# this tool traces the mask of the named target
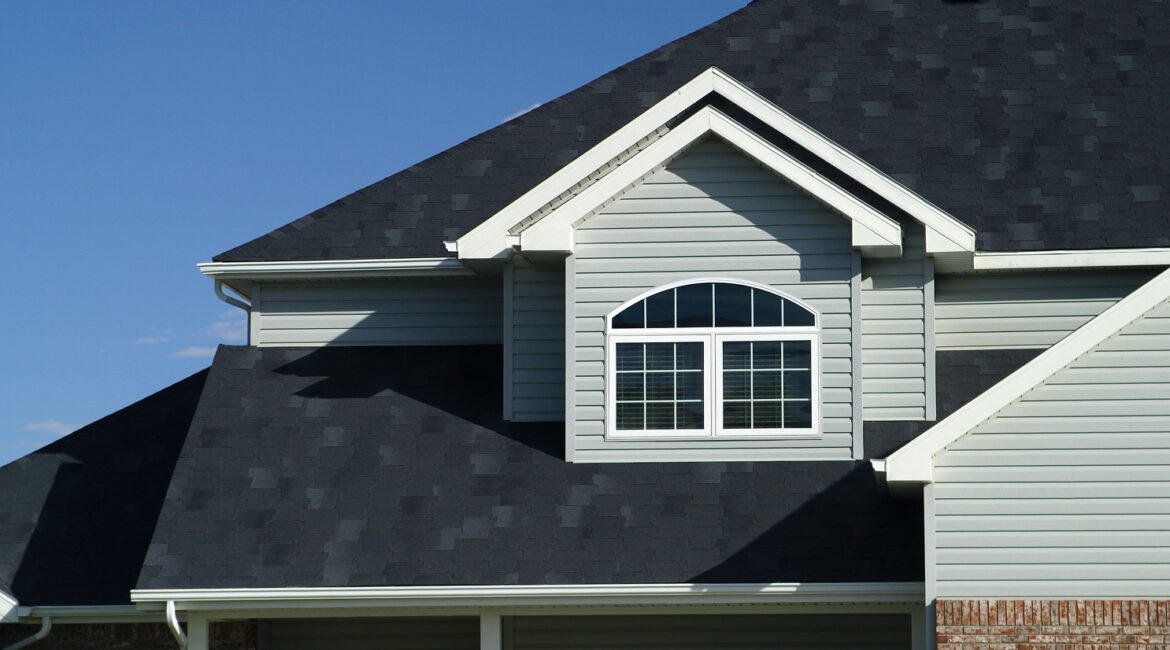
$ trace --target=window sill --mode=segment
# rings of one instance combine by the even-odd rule
[[[701,432],[690,434],[673,433],[669,434],[655,434],[638,432],[630,433],[624,433],[606,432],[605,440],[614,442],[681,441],[688,441],[703,440],[712,442],[726,440],[736,441],[753,440],[813,440],[822,438],[821,432],[813,431],[797,431],[794,432],[728,433],[713,435],[707,432]]]

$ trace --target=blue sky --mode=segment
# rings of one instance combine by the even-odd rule
[[[746,0],[593,0],[589,3],[451,0],[444,2],[24,2],[0,6],[0,273],[0,334],[6,343],[0,358],[0,465],[205,367],[217,343],[243,341],[243,315],[218,301],[194,265],[587,82],[610,69],[735,10]]]

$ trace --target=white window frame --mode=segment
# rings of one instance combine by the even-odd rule
[[[774,439],[817,438],[821,436],[821,314],[805,302],[766,285],[737,279],[704,277],[685,280],[658,286],[627,301],[605,316],[604,404],[605,438],[614,440],[664,441],[706,439]],[[722,342],[737,341],[760,341],[809,340],[811,345],[811,427],[806,429],[741,429],[725,430],[722,424],[723,414],[722,387],[723,381]],[[618,430],[616,419],[616,344],[646,342],[690,342],[703,341],[704,359],[704,428],[700,430]],[[814,325],[805,327],[751,327],[613,328],[613,317],[647,297],[677,287],[702,283],[736,284],[766,291],[796,304],[813,315]]]
[[[607,357],[610,361],[606,368],[606,410],[607,434],[616,439],[630,438],[659,440],[704,438],[710,436],[712,420],[709,406],[711,398],[711,387],[710,374],[713,370],[711,365],[710,336],[699,335],[679,329],[661,330],[662,334],[644,334],[645,330],[635,330],[638,334],[610,337],[607,346]],[[697,341],[703,345],[703,396],[704,416],[702,429],[674,430],[618,430],[616,426],[616,384],[617,380],[616,347],[617,343],[688,343]]]

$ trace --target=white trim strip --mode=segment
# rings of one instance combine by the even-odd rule
[[[715,133],[748,155],[827,204],[853,223],[853,246],[871,248],[888,248],[900,253],[902,234],[899,224],[874,209],[714,108],[706,106],[621,165],[618,169],[599,180],[527,228],[521,235],[521,249],[525,251],[549,251],[569,253],[573,251],[573,225],[590,214],[604,203],[708,133]]]
[[[986,391],[885,459],[887,481],[927,483],[933,481],[933,456],[961,437],[992,417],[998,412],[1053,375],[1170,297],[1170,269],[1163,272]]]
[[[463,265],[458,259],[449,257],[431,258],[408,258],[274,262],[210,262],[197,264],[199,269],[205,276],[218,280],[261,279],[302,279],[419,276],[450,276],[473,275],[472,271]]]
[[[1019,270],[1077,268],[1097,268],[1139,266],[1170,266],[1170,248],[1135,248],[1125,249],[1062,250],[1017,252],[975,252],[973,264],[975,270]]]
[[[749,584],[690,584],[500,585],[496,586],[303,588],[152,590],[132,590],[130,599],[136,603],[161,605],[173,601],[179,609],[287,608],[291,607],[318,608],[393,607],[623,605],[672,605],[767,603],[921,603],[925,585],[921,583],[755,583]]]
[[[3,591],[0,591],[0,623],[13,622],[16,618],[18,613],[19,605],[18,601],[13,597]]]

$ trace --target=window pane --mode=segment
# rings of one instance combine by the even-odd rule
[[[715,285],[715,325],[721,327],[744,327],[751,326],[751,300],[752,288],[733,284],[720,283]]]
[[[681,430],[690,429],[702,429],[704,425],[703,420],[703,404],[700,402],[684,402],[677,404],[677,428]]]
[[[674,343],[645,343],[646,353],[646,368],[650,370],[672,370],[674,367]]]
[[[677,327],[711,327],[713,323],[712,305],[713,285],[708,283],[677,287]]]
[[[676,344],[676,367],[681,370],[703,370],[703,344],[699,342],[683,342]]]
[[[616,428],[619,430],[640,430],[644,429],[643,410],[645,406],[641,403],[618,403],[616,406]]]
[[[746,429],[750,428],[750,419],[751,415],[749,402],[725,402],[723,408],[724,419],[723,424],[724,428],[731,429]]]
[[[784,385],[783,390],[785,399],[796,399],[807,400],[811,398],[811,372],[806,370],[804,371],[788,371],[784,372]]]
[[[643,373],[639,372],[619,372],[616,377],[616,399],[619,401],[641,401],[645,399],[643,377]]]
[[[643,328],[644,324],[644,301],[639,301],[624,310],[613,317],[612,322],[615,329]]]
[[[723,343],[723,367],[726,369],[745,369],[750,368],[751,342],[730,341]]]
[[[811,341],[785,341],[783,350],[784,354],[783,365],[785,369],[796,369],[800,368],[805,369],[811,368]]]
[[[785,344],[779,341],[755,341],[752,345],[752,367],[755,369],[771,369],[780,368],[783,347]]]
[[[671,430],[675,429],[675,404],[672,402],[651,402],[646,404],[646,430]]]
[[[784,300],[784,326],[793,327],[809,327],[814,325],[814,319],[813,314],[800,306],[790,301]]]
[[[769,292],[753,289],[754,299],[754,327],[777,327],[783,325],[782,298]]]
[[[778,371],[770,370],[766,371],[757,371],[752,373],[753,377],[752,386],[752,399],[777,399],[781,398],[781,379],[782,373]]]
[[[782,403],[780,402],[753,402],[753,414],[752,429],[773,429],[782,428],[783,424],[782,419]],[[786,402],[783,406],[786,407]]]
[[[616,346],[616,369],[619,371],[642,370],[644,366],[643,356],[644,352],[644,344],[640,343],[618,343]]]
[[[670,401],[674,399],[674,372],[650,372],[646,374],[646,399],[651,401],[656,400],[665,400]]]
[[[674,317],[674,290],[668,290],[646,298],[646,328],[675,328]]]
[[[751,372],[724,372],[723,377],[723,399],[746,399],[750,398],[750,390]]]
[[[679,400],[701,400],[703,396],[703,373],[699,372],[681,372],[676,375],[676,398]]]
[[[811,402],[784,402],[784,424],[785,428],[809,428],[812,426],[811,417]]]

